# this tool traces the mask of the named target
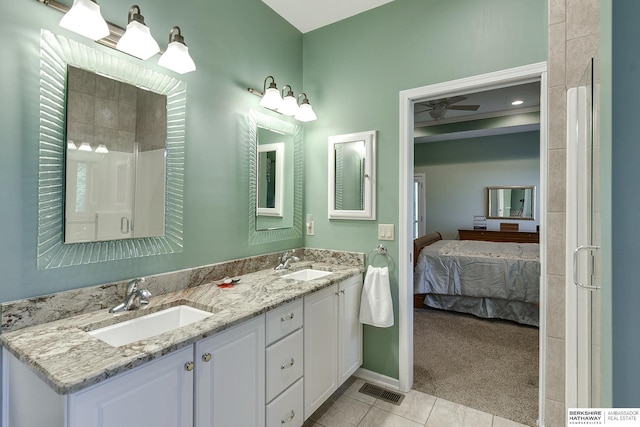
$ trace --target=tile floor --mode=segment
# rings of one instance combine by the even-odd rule
[[[436,427],[527,427],[521,424],[484,412],[461,405],[414,390],[406,394],[400,406],[394,405],[364,394],[358,391],[363,384],[363,380],[352,377],[321,406],[302,427]]]

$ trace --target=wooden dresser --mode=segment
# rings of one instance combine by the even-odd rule
[[[474,229],[459,229],[459,240],[471,240],[484,241],[503,242],[530,243],[539,243],[539,232],[517,231],[491,230]]]

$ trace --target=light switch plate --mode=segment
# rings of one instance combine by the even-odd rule
[[[390,241],[394,240],[394,224],[378,224],[378,239],[381,240],[390,240]]]

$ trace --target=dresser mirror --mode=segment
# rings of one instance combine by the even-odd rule
[[[363,132],[329,137],[328,163],[329,186],[328,190],[329,198],[328,202],[329,210],[328,215],[330,219],[376,220],[375,183],[375,153],[376,131]]]
[[[302,237],[302,180],[303,132],[301,127],[294,123],[253,110],[249,111],[249,156],[250,160],[249,195],[250,222],[249,229],[250,244],[257,244]]]
[[[535,197],[535,186],[492,186],[487,188],[487,219],[504,219],[535,220]]]
[[[186,96],[186,84],[169,76],[154,72],[124,58],[114,56],[42,29],[40,48],[40,103],[37,266],[43,269],[182,252],[183,220],[184,151]],[[122,109],[128,111],[127,119],[131,120],[133,107],[138,115],[160,116],[146,121],[135,135],[125,136],[121,123],[112,127],[66,120],[92,114],[87,106],[91,104],[100,106],[103,121],[114,121],[114,115]],[[134,107],[125,105],[118,100],[111,109],[103,108],[106,101],[87,94],[88,79],[102,82],[100,90],[103,95],[107,88],[113,89],[122,82],[131,85],[121,91],[126,93],[143,88],[142,97],[154,92],[155,101],[146,100]],[[101,155],[112,159],[116,165],[105,182],[112,180],[111,189],[118,188],[109,206],[95,200],[97,193],[108,192],[102,184],[95,188],[98,175],[104,170],[97,160]],[[163,211],[151,225],[137,224],[136,215],[145,216],[142,200],[134,197],[136,180],[141,187],[140,198],[154,200],[146,209]],[[135,171],[126,164],[137,161],[144,171],[153,170],[154,177],[144,183],[142,177],[147,174]],[[81,93],[79,104],[68,109],[67,89]],[[97,207],[84,217],[73,214],[85,208]],[[125,140],[131,143],[127,156],[120,155]],[[141,237],[135,232],[146,228],[148,237]],[[148,102],[156,104],[156,108],[148,109],[143,106]],[[140,214],[133,209],[134,204],[140,205]],[[73,83],[74,73],[81,83]],[[71,221],[65,223],[65,210]],[[111,223],[103,233],[105,221]],[[78,69],[89,73],[75,73]],[[128,127],[138,125],[137,120]]]

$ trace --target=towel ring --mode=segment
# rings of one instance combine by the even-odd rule
[[[386,266],[392,271],[395,267],[395,263],[392,257],[385,246],[379,243],[376,248],[369,252],[366,257],[369,265],[373,266],[373,262],[376,256],[383,256],[385,260]]]

